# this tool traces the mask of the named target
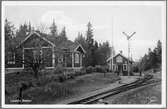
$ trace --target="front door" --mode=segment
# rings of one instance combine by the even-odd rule
[[[24,66],[25,68],[29,68],[31,63],[32,63],[33,59],[33,49],[24,49]]]
[[[122,65],[118,65],[118,69],[119,75],[122,75],[123,69],[122,70],[123,66]]]

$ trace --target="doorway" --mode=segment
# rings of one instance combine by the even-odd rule
[[[119,75],[122,75],[123,73],[123,65],[118,65],[118,69]]]

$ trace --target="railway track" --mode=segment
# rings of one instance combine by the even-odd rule
[[[111,96],[118,94],[122,92],[128,91],[128,90],[136,88],[147,85],[155,83],[160,82],[160,80],[155,79],[154,80],[152,75],[148,75],[135,81],[131,83],[123,85],[114,89],[109,90],[95,95],[90,96],[86,98],[71,102],[72,103],[67,103],[70,104],[92,104],[100,99],[103,99],[108,97]]]

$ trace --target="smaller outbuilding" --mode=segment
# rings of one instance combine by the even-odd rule
[[[110,71],[117,73],[119,75],[123,75],[124,76],[128,75],[128,68],[130,73],[131,71],[133,61],[125,57],[122,53],[122,51],[119,52],[121,53],[116,54],[118,55],[113,56],[113,60],[112,62],[112,57],[110,57],[107,59],[107,63]]]

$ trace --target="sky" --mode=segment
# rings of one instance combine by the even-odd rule
[[[54,18],[58,29],[59,33],[65,25],[67,33],[67,37],[71,40],[74,40],[77,36],[79,31],[85,36],[87,28],[86,24],[90,21],[92,23],[93,29],[94,39],[98,41],[98,42],[102,42],[109,41],[110,45],[112,45],[112,41],[117,54],[121,49],[124,55],[128,57],[128,43],[126,37],[122,32],[124,32],[130,35],[134,32],[136,32],[130,41],[130,45],[131,55],[134,60],[140,59],[144,54],[148,52],[148,48],[154,48],[158,40],[162,40],[162,22],[163,24],[162,17],[162,5],[157,4],[149,5],[152,3],[146,3],[148,4],[142,3],[136,4],[134,3],[130,4],[123,2],[112,2],[94,3],[96,2],[91,3],[87,2],[88,3],[76,3],[76,4],[72,2],[68,3],[63,2],[46,2],[41,4],[32,2],[29,4],[25,4],[18,2],[18,3],[7,5],[5,5],[4,10],[4,17],[6,18],[14,24],[17,29],[19,25],[30,21],[34,27],[38,27],[39,25],[43,25],[49,28]]]

